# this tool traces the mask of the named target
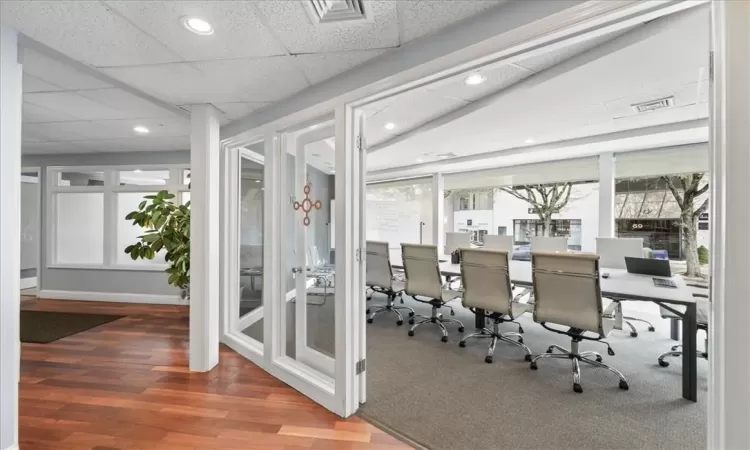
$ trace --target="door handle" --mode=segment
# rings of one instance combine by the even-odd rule
[[[293,267],[292,270],[292,272],[296,274],[297,273],[301,273],[303,271],[302,267]]]

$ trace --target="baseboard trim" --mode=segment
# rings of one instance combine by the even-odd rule
[[[113,302],[176,305],[187,305],[190,303],[178,295],[164,295],[144,294],[122,293],[108,293],[96,292],[74,291],[50,290],[40,290],[37,295],[38,298],[45,299],[72,300]]]
[[[37,287],[37,277],[31,277],[27,278],[21,278],[20,281],[20,288],[21,290],[30,288]]]
[[[18,444],[14,444],[9,447],[8,447],[3,450],[20,450],[19,446]]]

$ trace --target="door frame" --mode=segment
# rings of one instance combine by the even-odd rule
[[[34,278],[35,282],[34,286],[30,286],[24,287],[23,280],[25,279],[21,279],[21,290],[28,288],[35,287],[37,288],[37,295],[40,290],[42,276],[41,271],[41,262],[42,252],[41,237],[42,229],[41,225],[42,211],[42,175],[43,171],[41,166],[24,166],[21,170],[22,173],[29,172],[36,172],[37,174],[36,181],[24,181],[25,176],[21,175],[21,182],[37,183],[37,191],[36,195],[37,205],[36,212],[37,216],[36,231],[37,242],[36,269],[36,275]],[[24,208],[22,204],[20,208]]]

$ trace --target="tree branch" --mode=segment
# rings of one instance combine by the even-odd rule
[[[684,199],[680,196],[678,191],[670,177],[660,177],[664,180],[679,206],[681,210],[684,209]],[[684,188],[684,182],[683,185]]]
[[[698,217],[702,214],[707,210],[708,206],[709,199],[705,199],[700,207],[693,213],[693,218]]]
[[[703,194],[709,189],[709,185],[707,184],[706,184],[696,192],[695,197],[697,197]]]

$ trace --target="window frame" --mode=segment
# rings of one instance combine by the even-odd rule
[[[183,171],[190,168],[190,163],[176,164],[124,165],[92,166],[47,166],[45,173],[45,193],[46,197],[45,208],[46,217],[45,230],[46,238],[45,267],[51,269],[121,270],[140,271],[164,271],[169,264],[142,263],[122,264],[117,262],[118,250],[117,246],[118,232],[117,202],[119,193],[143,193],[144,195],[162,190],[175,194],[177,203],[182,203],[183,194],[190,191],[189,184],[183,184]],[[103,247],[102,263],[81,264],[57,262],[57,199],[59,193],[103,193],[104,212],[102,236],[104,240]],[[119,185],[119,171],[133,171],[135,170],[149,171],[154,170],[169,170],[169,178],[167,184],[141,185]],[[103,172],[104,182],[102,186],[57,186],[57,175],[62,172]]]

